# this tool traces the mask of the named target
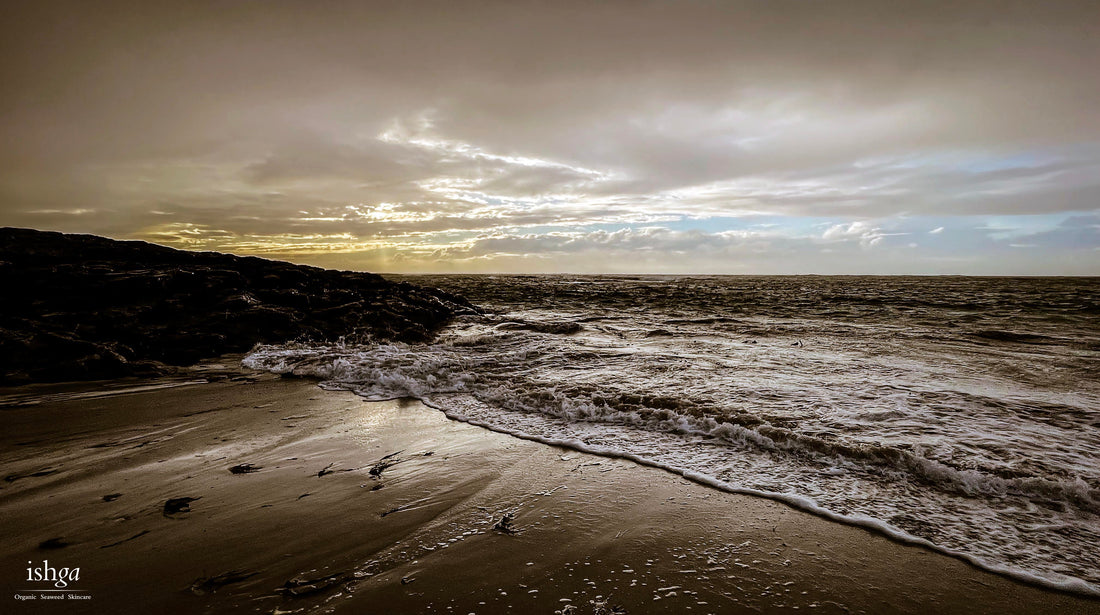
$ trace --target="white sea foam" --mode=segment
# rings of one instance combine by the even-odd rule
[[[460,320],[432,344],[308,345],[257,348],[244,362],[252,368],[323,378],[324,386],[352,390],[368,399],[416,397],[456,419],[529,439],[660,467],[718,489],[773,498],[834,520],[870,527],[898,539],[926,545],[1018,579],[1100,596],[1100,490],[1100,443],[1097,388],[1074,375],[1081,356],[1063,351],[997,351],[993,371],[988,348],[944,343],[937,327],[903,330],[885,321],[844,323],[800,318],[671,318],[661,311],[574,311],[526,309]],[[1045,364],[1046,379],[1019,376]],[[582,329],[561,325],[584,322]]]

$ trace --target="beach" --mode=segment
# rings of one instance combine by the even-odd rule
[[[1100,1],[1024,2],[378,2],[130,2],[7,2],[0,20],[4,97],[0,136],[0,614],[567,615],[782,613],[1100,614],[1100,79]]]
[[[533,442],[453,420],[413,399],[369,403],[349,392],[322,390],[315,381],[238,370],[232,357],[170,378],[27,386],[3,390],[0,499],[1,565],[6,612],[185,613],[529,613],[774,612],[801,609],[817,612],[1100,613],[1100,601],[1014,581],[920,546],[902,544],[866,529],[836,523],[767,499],[723,492],[657,468]],[[54,583],[27,579],[39,568],[80,568],[60,592]]]

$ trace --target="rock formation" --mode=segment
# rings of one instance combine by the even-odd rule
[[[425,341],[456,314],[474,311],[466,300],[439,290],[388,281],[375,274],[329,270],[257,258],[209,252],[183,251],[138,241],[118,241],[90,235],[74,235],[3,227],[0,237],[0,384],[103,378],[161,373],[171,366],[181,366],[226,353],[246,351],[258,343],[281,343],[294,340],[333,341],[337,338],[412,341]]]

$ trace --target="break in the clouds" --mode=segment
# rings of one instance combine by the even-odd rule
[[[1100,8],[1093,2],[813,3],[775,0],[767,2],[493,3],[358,2],[29,3],[5,9],[0,47],[5,96],[0,101],[0,224],[146,239],[178,247],[263,255],[329,266],[388,271],[567,271],[602,272],[1100,274]]]

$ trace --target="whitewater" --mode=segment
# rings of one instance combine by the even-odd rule
[[[801,509],[931,547],[1016,578],[1086,594],[1100,595],[1100,366],[1100,281],[1093,278],[759,277],[739,276],[455,276],[416,276],[412,281],[458,293],[477,305],[482,314],[459,317],[430,344],[297,342],[256,348],[245,359],[246,367],[323,379],[325,387],[351,390],[369,400],[415,397],[457,419],[523,437],[661,467],[716,488],[778,499]]]

